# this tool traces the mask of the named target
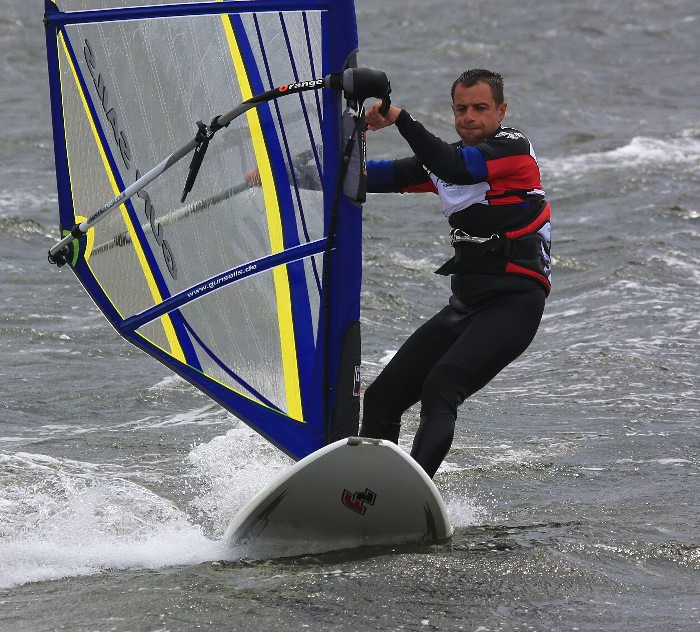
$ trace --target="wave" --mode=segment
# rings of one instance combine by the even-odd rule
[[[113,570],[156,569],[235,558],[237,554],[221,537],[231,518],[256,493],[289,465],[290,461],[248,428],[236,428],[210,442],[194,446],[186,459],[191,472],[177,484],[195,489],[195,496],[181,507],[135,479],[139,474],[120,465],[91,463],[29,452],[0,453],[0,590],[30,583],[97,574]]]
[[[193,523],[185,513],[171,502],[136,482],[126,479],[120,468],[27,453],[16,453],[12,455],[0,455],[0,469],[3,473],[0,531],[0,589],[41,581],[97,574],[111,569],[158,568],[182,564],[193,564],[216,559],[224,554],[224,544],[206,537],[201,527]]]
[[[614,149],[600,152],[593,152],[554,159],[540,158],[542,169],[549,177],[575,175],[580,178],[593,171],[636,168],[654,165],[693,164],[700,163],[700,139],[695,131],[689,130],[676,138],[662,139],[645,136],[633,137],[628,144]]]

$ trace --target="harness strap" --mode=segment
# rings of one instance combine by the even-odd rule
[[[543,238],[536,232],[550,220],[551,212],[549,204],[543,200],[539,212],[535,218],[524,227],[501,234],[494,234],[489,237],[473,236],[458,228],[453,228],[450,232],[451,243],[456,253],[435,272],[442,275],[459,274],[467,274],[477,269],[482,269],[485,262],[480,261],[490,253],[497,253],[496,261],[490,262],[504,271],[513,272],[513,264],[517,264],[518,270],[523,266],[537,270],[542,256]],[[537,273],[538,279],[541,275],[545,281],[545,275]]]

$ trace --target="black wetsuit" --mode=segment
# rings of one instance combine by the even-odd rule
[[[477,146],[466,147],[441,141],[403,111],[395,124],[416,154],[403,160],[368,162],[369,192],[396,192],[431,191],[438,193],[451,226],[483,239],[497,234],[496,247],[452,266],[452,295],[447,306],[413,333],[366,391],[361,435],[398,441],[402,413],[420,400],[420,425],[410,453],[432,478],[452,444],[458,405],[480,389],[527,348],[536,334],[550,287],[549,232],[549,207],[544,200],[537,163],[528,140],[519,131],[503,127]]]

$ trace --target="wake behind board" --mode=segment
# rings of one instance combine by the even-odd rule
[[[262,558],[325,552],[371,545],[389,545],[424,542],[437,542],[450,538],[452,531],[444,503],[436,487],[420,466],[395,444],[384,440],[350,437],[325,446],[301,460],[255,497],[236,515],[223,538],[244,556]]]

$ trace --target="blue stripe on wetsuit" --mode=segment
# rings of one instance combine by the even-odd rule
[[[413,181],[413,178],[407,178],[404,165],[405,160],[399,161],[403,167],[400,176],[397,172],[396,160],[372,160],[367,162],[368,179],[367,184],[368,191],[372,192],[393,191],[400,189]],[[463,162],[466,169],[464,175],[472,182],[486,181],[488,174],[485,156],[475,147],[470,146],[460,148],[453,155],[453,160],[459,156]],[[419,168],[418,156],[405,161],[411,160],[411,167],[414,171],[413,162],[415,160],[415,167]],[[418,169],[425,177],[425,173]]]
[[[466,165],[467,170],[473,178],[475,182],[479,182],[486,181],[488,176],[488,171],[485,158],[482,152],[474,146],[460,147],[460,154]]]
[[[395,185],[395,175],[394,160],[371,160],[367,162],[367,169],[368,175],[367,186],[369,191],[388,189]]]

